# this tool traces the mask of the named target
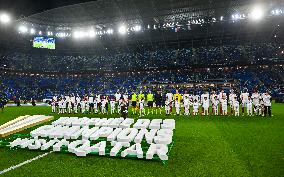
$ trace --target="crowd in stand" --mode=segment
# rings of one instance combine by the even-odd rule
[[[128,93],[138,90],[144,89],[159,90],[164,92],[175,90],[177,86],[183,93],[186,89],[191,92],[200,92],[205,89],[196,86],[197,83],[210,84],[207,89],[209,91],[222,89],[215,83],[223,83],[230,82],[235,90],[239,91],[245,88],[250,92],[256,89],[263,93],[268,90],[273,98],[281,96],[283,90],[284,73],[282,64],[284,60],[283,55],[284,44],[258,43],[260,44],[232,45],[215,46],[175,49],[166,49],[156,48],[152,50],[145,49],[135,50],[135,52],[119,53],[104,52],[106,55],[66,55],[62,56],[58,55],[54,56],[50,54],[27,54],[16,52],[1,54],[0,63],[0,69],[4,71],[0,73],[0,97],[4,97],[10,100],[41,100],[45,98],[51,98],[54,94],[63,95],[72,93],[82,95],[96,93],[107,95],[111,95],[118,90]],[[195,83],[194,87],[183,89],[182,85],[189,83]],[[224,89],[227,93],[230,89]],[[241,67],[237,65],[241,63]]]
[[[188,91],[192,93],[200,93],[205,89],[209,91],[224,89],[228,93],[231,88],[232,88],[239,92],[246,88],[249,92],[253,92],[253,90],[258,90],[263,93],[269,91],[273,98],[280,96],[284,92],[283,75],[283,66],[264,67],[222,68],[207,68],[190,70],[176,71],[169,71],[171,70],[162,71],[132,72],[111,74],[107,73],[102,74],[66,75],[31,74],[23,73],[16,73],[4,72],[0,73],[0,94],[10,100],[41,100],[46,98],[50,98],[54,95],[63,95],[70,94],[89,95],[94,93],[106,95],[112,95],[118,90],[128,94],[138,90],[151,90],[165,92],[169,91],[173,92],[177,88],[179,88],[180,92]],[[226,89],[222,84],[218,86],[216,83],[225,83],[227,82],[232,84]],[[198,84],[208,84],[210,85],[199,87]],[[193,84],[190,88],[185,84],[191,83]]]
[[[190,47],[178,49],[163,48],[145,49],[146,48],[134,50],[130,52],[116,52],[106,51],[104,55],[97,54],[95,55],[55,55],[50,53],[28,54],[25,52],[11,52],[3,55],[2,59],[0,61],[0,67],[4,66],[11,69],[18,70],[27,70],[51,72],[94,71],[102,71],[107,70],[114,71],[121,70],[126,71],[146,69],[151,69],[156,68],[160,69],[165,68],[172,68],[194,66],[194,65],[203,66],[219,65],[228,66],[234,66],[237,64],[266,64],[278,62],[284,59],[284,44],[279,44],[262,43],[258,44],[236,45],[211,46],[203,47]]]

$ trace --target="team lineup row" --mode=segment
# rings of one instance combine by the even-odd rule
[[[95,96],[86,96],[82,98],[78,96],[62,96],[60,97],[54,96],[51,104],[53,113],[58,112],[59,114],[68,113],[96,113],[109,114],[107,113],[113,114],[118,113],[123,115],[128,114],[128,107],[131,102],[132,114],[138,114],[141,116],[148,114],[162,114],[162,109],[164,109],[167,116],[171,114],[180,115],[182,114],[187,115],[197,115],[199,114],[206,115],[210,114],[209,108],[211,108],[211,115],[231,115],[240,116],[240,104],[241,106],[241,112],[243,116],[245,113],[249,116],[255,115],[262,116],[271,115],[271,97],[268,92],[260,94],[257,91],[251,94],[246,92],[241,93],[238,97],[232,90],[228,96],[223,90],[218,93],[214,92],[210,94],[206,92],[200,95],[192,95],[187,93],[179,94],[177,89],[176,94],[168,93],[164,95],[160,93],[154,95],[151,91],[145,96],[141,91],[139,94],[133,93],[130,97],[130,100],[128,95],[117,93],[112,96],[103,96],[99,95]],[[227,113],[229,109],[231,113]]]

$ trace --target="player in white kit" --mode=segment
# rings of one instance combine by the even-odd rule
[[[205,97],[208,102],[209,100],[209,94],[210,93],[206,92],[202,94],[201,97],[202,111],[203,116],[205,111],[204,110],[204,105],[203,107],[204,103]],[[209,107],[209,106],[208,105],[208,107]]]
[[[141,98],[141,100],[139,102],[139,113],[141,118],[143,115],[145,115],[145,111],[144,106],[145,102],[143,98]]]
[[[233,105],[234,113],[235,116],[239,116],[239,100],[238,102],[237,97],[234,97]]]
[[[267,91],[262,97],[263,98],[264,106],[264,116],[266,116],[268,114],[271,118],[271,97]]]
[[[198,99],[195,99],[193,105],[193,115],[198,115],[199,111],[199,107],[200,105],[197,100]]]
[[[52,111],[52,113],[55,113],[56,111],[56,103],[54,99],[53,99],[51,103]]]
[[[236,93],[235,95],[234,90],[231,90],[230,94],[229,95],[229,103],[231,110],[231,115],[233,115],[234,107],[233,101],[234,103],[234,98],[236,97]]]
[[[208,95],[206,95],[204,96],[202,105],[203,109],[203,113],[204,117],[206,114],[208,117],[209,113],[209,93],[207,98],[206,96]]]
[[[68,105],[68,114],[71,114],[72,112],[72,104],[71,99],[70,97],[67,105]]]
[[[228,105],[226,97],[223,97],[222,102],[221,100],[222,110],[222,115],[226,116],[227,114],[227,103]]]
[[[242,103],[242,116],[244,116],[245,108],[246,106],[247,108],[247,102],[249,95],[250,94],[246,92],[242,92],[240,96]]]
[[[113,98],[110,102],[111,112],[111,114],[114,114],[115,112],[115,100]]]
[[[253,114],[252,110],[253,106],[253,103],[250,97],[248,97],[247,104],[247,114],[248,116],[252,116]]]
[[[190,102],[189,95],[184,95],[183,101],[184,109],[184,115],[188,116],[189,114],[190,116]]]
[[[221,103],[220,106],[220,112],[221,116],[223,113],[223,109],[222,106],[223,106],[222,102],[224,98],[227,102],[227,96],[225,92],[223,91],[225,90],[221,90],[221,91],[218,96],[219,98],[219,102]]]
[[[107,112],[106,108],[107,100],[106,98],[103,98],[102,103],[102,112],[101,110],[102,114],[106,114]]]
[[[218,115],[218,113],[219,101],[217,95],[215,95],[214,100],[212,102],[212,112],[215,114],[213,115]]]
[[[180,115],[180,103],[178,99],[178,97],[175,102],[176,115]]]
[[[170,103],[169,98],[166,98],[165,105],[165,109],[166,115],[170,115],[170,107],[171,101]]]
[[[260,97],[261,99],[260,93],[259,95],[258,91],[257,91],[253,93],[251,97],[253,101],[254,113],[256,115],[260,116],[261,114]]]

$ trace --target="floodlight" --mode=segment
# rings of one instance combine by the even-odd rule
[[[53,34],[53,32],[49,31],[47,33],[48,36],[52,36]]]
[[[10,16],[8,14],[2,13],[4,14],[0,14],[0,22],[3,23],[9,23],[11,20]]]
[[[108,34],[113,34],[113,29],[109,29],[105,32]]]
[[[26,33],[28,30],[26,26],[20,26],[19,28],[19,32],[22,33]]]
[[[253,8],[250,14],[250,18],[253,20],[261,20],[262,19],[264,15],[264,11],[261,7],[257,6]]]
[[[127,32],[127,28],[123,25],[124,26],[120,26],[118,30],[119,33],[122,34],[126,34]]]
[[[141,26],[140,25],[136,25],[134,28],[134,31],[139,32],[137,31],[141,31]]]
[[[89,37],[93,38],[94,36],[95,38],[96,34],[94,30],[90,30],[88,33]]]
[[[81,38],[85,37],[86,34],[82,31],[76,31],[73,33],[73,37],[76,38]]]
[[[35,31],[32,27],[30,30],[31,35],[32,34],[36,33],[35,32]]]

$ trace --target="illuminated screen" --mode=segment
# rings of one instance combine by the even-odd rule
[[[54,38],[42,37],[34,37],[33,43],[33,47],[36,48],[42,48],[51,49],[55,49],[55,40]]]

